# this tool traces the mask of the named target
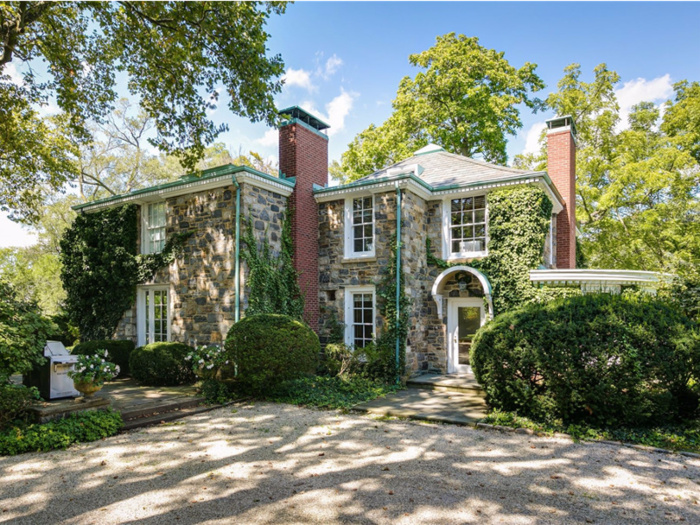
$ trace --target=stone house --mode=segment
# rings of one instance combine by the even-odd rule
[[[281,221],[288,213],[295,250],[294,265],[300,273],[300,286],[305,296],[304,320],[325,339],[332,317],[344,323],[346,343],[361,346],[372,340],[384,323],[377,310],[377,279],[392,257],[390,240],[400,230],[401,266],[410,300],[407,366],[411,371],[459,372],[465,368],[471,336],[492,313],[491,286],[486,276],[468,264],[488,254],[489,228],[489,192],[505,186],[534,185],[542,189],[554,205],[541,265],[546,270],[575,268],[575,129],[569,116],[548,120],[549,172],[534,172],[499,166],[449,153],[433,144],[416,151],[412,157],[349,184],[328,186],[328,125],[307,112],[295,106],[279,112],[289,118],[279,128],[279,177],[272,176],[247,167],[226,165],[168,183],[76,207],[82,213],[130,203],[139,205],[140,253],[158,252],[171,234],[190,231],[183,257],[160,271],[152,281],[139,286],[136,303],[121,319],[114,337],[132,339],[138,344],[165,340],[206,343],[222,341],[231,325],[244,315],[248,298],[246,265],[240,259],[241,228],[250,220],[258,239],[267,234],[273,251],[280,250]],[[428,266],[426,239],[430,239],[433,255],[457,264],[444,271]]]

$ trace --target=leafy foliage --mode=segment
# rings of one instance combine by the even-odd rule
[[[246,317],[231,327],[226,339],[225,346],[230,360],[237,368],[237,381],[247,393],[260,394],[278,382],[317,372],[320,342],[314,331],[304,323],[289,316],[274,314],[259,314]]]
[[[293,244],[291,236],[291,222],[285,219],[282,223],[281,250],[278,257],[274,256],[266,233],[262,238],[259,247],[255,235],[252,220],[248,219],[243,237],[245,245],[242,256],[250,271],[248,282],[249,290],[246,316],[261,314],[277,314],[286,315],[301,320],[304,309],[304,298],[298,285],[298,274],[293,264]]]
[[[28,388],[22,385],[13,384],[6,381],[0,381],[0,431],[14,421],[23,419],[27,411],[35,401],[39,399],[39,391],[34,387]]]
[[[186,355],[185,359],[189,364],[194,374],[200,378],[206,380],[215,379],[222,376],[222,372],[226,369],[231,368],[227,353],[222,345],[211,344],[209,345],[195,346],[193,350]]]
[[[489,233],[488,256],[483,259],[470,261],[468,264],[486,275],[493,288],[493,299],[495,314],[515,308],[530,301],[540,300],[550,292],[537,290],[529,279],[529,271],[538,267],[542,260],[544,244],[551,219],[552,205],[545,193],[539,188],[530,185],[494,190],[488,194],[489,220],[488,229]],[[427,244],[428,262],[442,269],[446,269],[453,265],[432,255],[429,238]]]
[[[66,180],[74,178],[78,171],[72,160],[75,142],[84,142],[88,136],[87,121],[104,121],[117,100],[116,80],[119,73],[126,73],[128,92],[140,100],[145,115],[154,120],[156,133],[149,141],[161,151],[177,155],[189,170],[193,170],[203,151],[227,126],[216,126],[207,115],[216,107],[219,95],[218,86],[223,86],[229,97],[228,108],[235,115],[273,125],[278,118],[273,96],[281,91],[284,66],[279,55],[268,57],[266,45],[269,36],[264,29],[269,16],[285,13],[285,2],[232,3],[228,2],[122,2],[7,2],[0,5],[0,149],[0,157],[6,160],[0,170],[0,208],[13,210],[16,218],[34,218],[36,204],[40,199],[39,186],[46,184],[52,191],[60,190]],[[36,108],[53,98],[63,113],[57,120],[41,119]],[[37,78],[29,65],[34,60],[46,61],[47,78]],[[8,67],[16,63],[22,82],[14,83]]]
[[[397,385],[358,377],[332,377],[316,376],[285,381],[274,387],[266,397],[273,401],[304,406],[310,406],[329,409],[350,409],[356,404],[374,399],[396,391],[401,387]]]
[[[208,404],[221,405],[229,402],[240,397],[235,387],[235,383],[221,381],[214,379],[204,379],[200,387],[200,391]]]
[[[35,304],[18,299],[14,290],[11,286],[0,280],[0,333],[0,383],[5,382],[13,373],[22,374],[31,370],[36,365],[44,363],[43,351],[48,335],[54,331],[56,327],[48,320],[39,315]]]
[[[66,310],[79,328],[82,341],[110,339],[123,314],[134,302],[136,285],[151,279],[158,269],[169,264],[181,255],[184,244],[191,233],[187,232],[169,236],[162,252],[148,255],[137,254],[137,209],[135,205],[123,206],[78,216],[70,228],[66,230],[60,243],[62,267],[61,277],[66,291]]]
[[[108,360],[118,366],[120,370],[119,377],[128,376],[130,372],[129,365],[129,358],[136,345],[130,340],[98,340],[96,341],[87,341],[77,344],[70,352],[75,355],[92,355],[103,354],[105,350],[108,352]]]
[[[109,360],[109,353],[105,350],[100,353],[91,355],[80,355],[74,369],[68,372],[68,376],[76,383],[86,383],[98,386],[103,385],[105,381],[109,381],[119,374],[119,367]]]
[[[117,433],[123,424],[120,412],[109,410],[101,411],[86,411],[69,415],[65,418],[42,424],[22,424],[10,427],[0,433],[0,455],[14,455],[28,452],[45,451],[68,448],[72,443],[94,441],[108,437]]]
[[[573,424],[565,425],[561,422],[547,423],[537,422],[513,412],[507,412],[499,410],[493,410],[486,416],[485,423],[515,428],[525,428],[530,429],[540,434],[552,434],[556,432],[561,432],[569,434],[575,439],[586,440],[605,440],[639,444],[677,451],[700,452],[700,423],[696,420],[674,425],[655,426],[644,428],[635,427],[605,428],[594,427],[584,424]]]
[[[359,378],[388,383],[397,383],[395,342],[396,338],[383,333],[377,340],[363,347],[353,347],[343,344],[328,344],[325,349],[324,372],[331,375],[348,379]]]
[[[543,304],[533,304],[498,316],[478,332],[472,346],[471,362],[478,381],[485,388],[488,403],[498,409],[513,411],[539,421],[562,420],[565,424],[580,423],[606,427],[625,425],[635,426],[670,422],[693,416],[698,409],[698,392],[691,386],[700,379],[700,328],[677,310],[658,300],[602,294],[575,297]]]
[[[652,102],[643,102],[633,107],[626,122],[621,122],[619,106],[614,92],[620,76],[603,64],[595,68],[593,82],[583,82],[579,64],[573,64],[567,67],[556,92],[547,99],[548,106],[561,115],[573,114],[577,129],[577,220],[583,233],[581,247],[590,268],[615,268],[673,272],[680,262],[700,262],[700,203],[697,198],[700,193],[700,133],[698,129],[700,109],[700,84],[683,81],[674,85],[675,100],[665,103],[663,116]],[[540,152],[516,158],[516,166],[534,169],[546,169],[546,146],[543,133]]]
[[[375,376],[384,376],[387,381],[398,381],[399,376],[405,374],[405,361],[406,343],[408,335],[409,310],[410,300],[405,291],[405,278],[403,270],[398,275],[398,304],[397,306],[397,296],[398,247],[395,233],[390,240],[390,251],[391,255],[387,269],[377,289],[377,295],[379,299],[377,306],[385,321],[385,328],[379,337],[375,341],[374,345],[383,358],[379,358],[369,361],[374,363],[379,367],[375,372]],[[367,348],[364,352],[370,352],[374,348]],[[398,362],[396,345],[398,340]]]
[[[342,156],[341,164],[333,166],[331,172],[334,177],[351,181],[411,156],[413,152],[430,143],[436,143],[451,152],[471,157],[482,156],[485,160],[502,164],[506,162],[506,135],[515,135],[522,126],[518,106],[522,104],[536,111],[542,106],[542,102],[531,94],[542,89],[545,85],[535,72],[536,64],[526,63],[518,70],[506,60],[503,53],[480,46],[478,38],[451,33],[437,37],[435,46],[423,52],[409,56],[410,64],[421,69],[414,78],[404,77],[399,84],[397,95],[392,103],[393,113],[385,123],[378,127],[373,124],[356,136]]]
[[[141,384],[151,386],[172,386],[192,383],[196,380],[186,357],[193,349],[189,346],[181,343],[167,342],[156,342],[134,349],[129,358],[129,365],[132,377]]]

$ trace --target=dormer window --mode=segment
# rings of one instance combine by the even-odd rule
[[[142,209],[143,219],[142,254],[161,253],[165,245],[166,227],[166,212],[165,201],[153,203],[145,205]]]
[[[451,259],[482,257],[486,255],[487,235],[487,219],[486,198],[483,194],[479,196],[469,196],[446,200],[445,205],[446,210],[445,217],[445,246],[446,258]]]
[[[372,257],[375,255],[374,238],[374,200],[372,196],[352,198],[346,199],[345,208],[345,258],[357,258]]]

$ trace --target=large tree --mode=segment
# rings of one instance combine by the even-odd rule
[[[265,24],[270,15],[284,13],[286,2],[23,2],[0,2],[0,211],[10,211],[16,220],[36,219],[36,204],[42,200],[41,186],[55,191],[76,174],[75,149],[68,137],[78,142],[89,140],[88,121],[103,123],[118,99],[116,84],[119,75],[126,74],[128,91],[139,100],[144,113],[153,120],[154,134],[147,140],[161,151],[178,157],[187,170],[194,170],[205,149],[227,126],[216,126],[207,115],[217,104],[220,89],[224,89],[230,98],[228,106],[233,114],[273,125],[277,118],[273,96],[281,90],[282,58],[267,55]],[[53,99],[64,115],[58,119],[42,118],[37,108]],[[35,71],[43,65],[46,71]]]
[[[547,105],[559,115],[573,115],[577,129],[577,221],[583,234],[581,245],[590,267],[680,272],[700,262],[700,167],[698,157],[700,138],[700,89],[697,83],[679,82],[674,86],[675,98],[664,103],[663,112],[651,102],[642,102],[633,107],[626,122],[622,122],[615,92],[620,77],[603,63],[595,68],[593,82],[583,82],[579,64],[572,64],[566,68],[557,90],[548,97]],[[514,160],[516,165],[533,169],[546,169],[546,142],[543,135],[538,153],[519,156]]]
[[[448,151],[472,157],[479,156],[488,161],[505,164],[507,136],[515,134],[522,126],[518,106],[523,105],[535,111],[541,107],[541,101],[531,94],[544,88],[544,83],[535,72],[536,65],[528,62],[518,69],[505,60],[504,53],[482,47],[477,38],[452,33],[439,37],[433,47],[421,53],[409,55],[409,62],[422,70],[413,78],[405,77],[401,80],[396,97],[392,103],[393,112],[387,121],[380,126],[371,125],[356,137],[342,156],[341,164],[332,166],[332,175],[339,179],[353,180],[410,156],[412,152],[432,142],[440,145]]]

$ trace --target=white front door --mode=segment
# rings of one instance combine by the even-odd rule
[[[465,373],[469,371],[469,354],[472,340],[479,327],[483,325],[485,321],[484,299],[479,298],[449,298],[448,303],[448,335],[447,339],[448,361],[447,365],[448,373]]]
[[[149,343],[170,341],[170,302],[169,298],[168,287],[148,286],[138,287],[137,304],[137,325],[138,345],[142,346]]]

